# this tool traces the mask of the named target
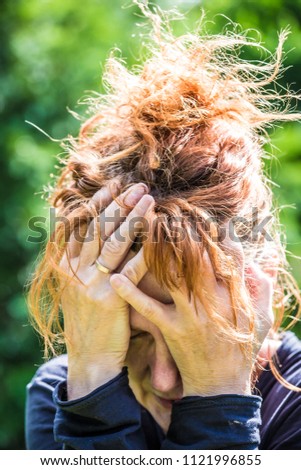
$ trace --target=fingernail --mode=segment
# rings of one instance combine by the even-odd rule
[[[142,196],[148,192],[148,190],[147,186],[141,183],[141,184],[138,185],[134,187],[129,190],[129,194],[127,194],[124,200],[124,202],[128,205],[135,205],[142,197]]]

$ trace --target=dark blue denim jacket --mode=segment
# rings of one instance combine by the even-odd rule
[[[175,402],[173,406],[171,424],[166,436],[149,413],[138,404],[128,384],[126,368],[119,376],[82,398],[71,401],[66,401],[67,356],[61,356],[40,367],[27,389],[26,426],[26,436],[27,448],[32,449],[191,449],[199,450],[218,449],[252,450],[257,448],[264,449],[301,449],[301,393],[291,391],[281,385],[268,370],[262,373],[256,387],[256,396],[224,395],[212,397],[187,397]],[[287,333],[277,354],[282,374],[287,380],[297,386],[301,386],[301,342],[291,333]]]

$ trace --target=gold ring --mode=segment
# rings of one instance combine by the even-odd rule
[[[111,270],[103,265],[97,260],[96,259],[95,263],[98,270],[104,273],[108,274],[112,272]]]

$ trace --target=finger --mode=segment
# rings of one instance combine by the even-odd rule
[[[93,264],[99,253],[101,249],[101,243],[100,239],[99,226],[97,218],[94,218],[90,224],[87,231],[85,235],[85,239],[83,243],[79,258],[81,266],[89,266]]]
[[[133,208],[148,191],[148,189],[146,185],[142,183],[139,183],[134,185],[130,188],[117,199],[112,202],[100,215],[99,219],[100,233],[102,243],[107,240],[125,219],[126,217]],[[123,207],[124,204],[128,207]]]
[[[127,277],[133,284],[137,286],[139,282],[140,282],[147,272],[148,270],[147,266],[145,262],[144,253],[144,251],[143,246],[136,255],[127,262],[121,271],[120,274]]]
[[[94,194],[89,203],[89,205],[93,207],[95,210],[97,214],[101,212],[104,209],[113,201],[113,197],[119,192],[119,182],[117,179],[113,179],[108,185],[102,188]]]
[[[205,250],[202,255],[200,261],[200,277],[199,282],[201,285],[202,290],[206,296],[214,298],[218,285],[215,274],[210,257],[207,251]],[[188,291],[186,285],[185,279],[183,279],[182,283],[175,289],[169,291],[172,298],[175,304],[182,309],[187,307]],[[192,305],[191,301],[188,305]]]
[[[66,250],[68,251],[68,255],[71,259],[79,257],[81,250],[82,246],[84,242],[87,230],[87,225],[85,224],[80,224],[77,226],[75,226],[73,231],[70,236],[69,242],[67,244]]]
[[[98,261],[103,265],[113,271],[119,266],[125,257],[134,241],[137,234],[138,229],[144,228],[143,227],[145,213],[154,205],[154,200],[152,196],[148,195],[144,195],[130,213],[126,219],[103,245]]]
[[[100,207],[105,207],[112,202],[112,195],[108,187],[103,187],[95,193],[88,204],[87,209],[91,208],[91,218],[93,219],[90,223],[87,230],[87,224],[78,224],[74,229],[70,237],[68,245],[68,249],[70,258],[80,257],[79,256],[84,245],[85,239],[87,234],[90,241],[90,235],[95,233],[93,228],[92,230],[91,224],[95,225],[94,218],[95,212],[99,211]],[[91,245],[87,247],[87,252],[96,247]],[[82,253],[82,258],[85,259],[87,255],[86,253]],[[94,244],[98,247],[98,243]]]
[[[110,204],[92,221],[88,230],[85,242],[82,245],[80,256],[81,265],[92,265],[95,261],[102,249],[103,242],[111,235],[112,231],[120,225],[130,210],[130,208],[121,208],[116,201],[112,201],[112,197],[109,188],[103,188],[108,191],[91,200],[91,203],[93,203],[99,208],[106,206],[110,201]],[[138,184],[131,188],[122,195],[120,199],[129,205],[134,201],[138,202],[148,188],[142,184]],[[110,268],[110,262],[108,266],[105,261],[98,260],[100,263],[112,270],[116,268]]]
[[[79,264],[79,258],[70,258],[68,253],[66,250],[59,264],[58,274],[60,278],[61,281],[64,280],[76,277],[76,278],[80,280],[79,271],[80,267]]]
[[[114,274],[110,277],[110,281],[112,288],[114,288],[118,295],[122,298],[136,310],[140,314],[160,328],[162,328],[162,321],[165,315],[165,311],[167,306],[150,297],[145,294],[138,288],[125,276],[121,274]]]

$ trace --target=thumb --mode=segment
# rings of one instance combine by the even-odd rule
[[[128,303],[140,314],[160,328],[162,327],[162,320],[164,316],[164,308],[166,305],[161,304],[161,303],[145,294],[130,281],[127,277],[122,274],[113,274],[110,278],[110,283],[112,287],[120,297],[124,299]]]

